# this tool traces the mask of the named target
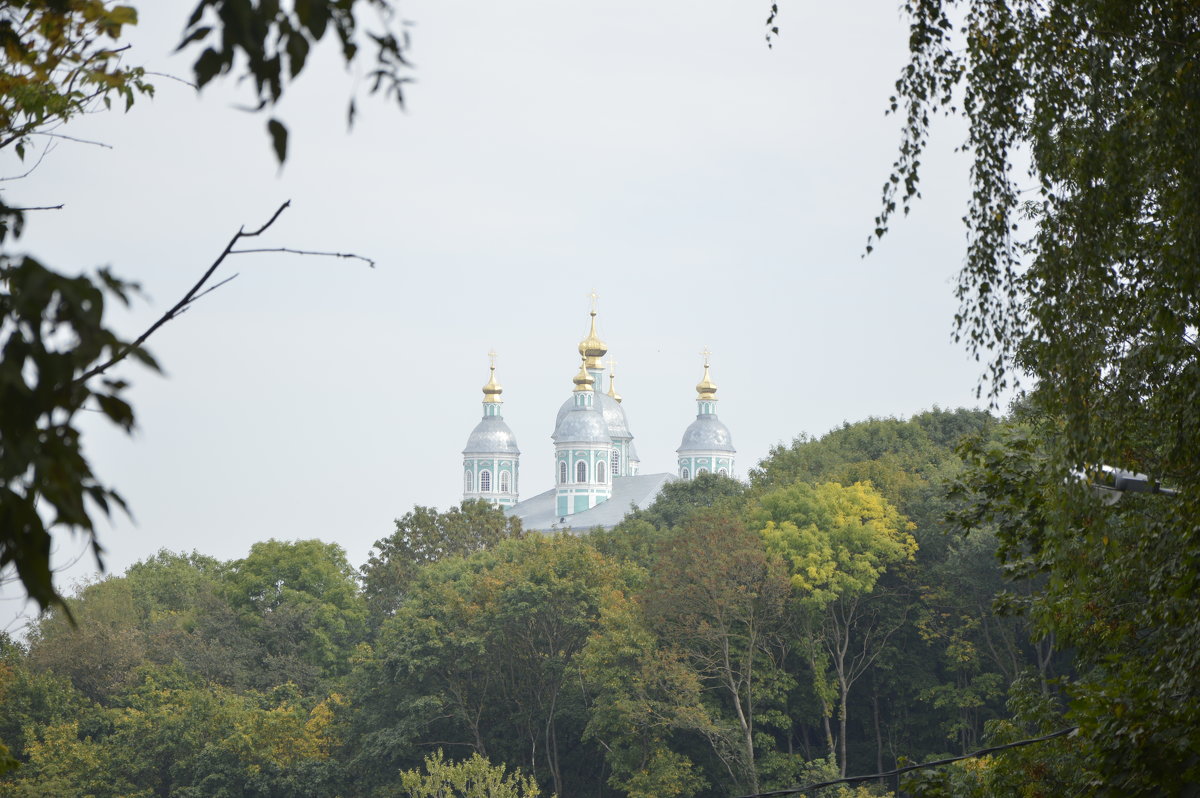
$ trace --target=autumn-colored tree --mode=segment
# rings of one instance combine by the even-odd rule
[[[447,762],[440,748],[436,753],[425,757],[422,770],[403,771],[400,775],[402,794],[410,798],[541,798],[542,794],[533,776],[523,776],[519,770],[508,773],[503,765],[492,766],[488,760],[476,753],[469,758],[460,762]]]
[[[883,644],[903,621],[874,594],[881,577],[889,567],[913,559],[918,547],[909,530],[911,526],[870,484],[858,483],[852,485],[795,483],[762,496],[749,513],[760,526],[767,550],[787,563],[802,647],[812,668],[817,695],[825,705],[825,718],[832,714],[831,698],[836,704],[839,727],[836,752],[841,772],[845,776],[848,706],[851,688],[883,652]],[[835,754],[833,736],[827,724],[827,739],[831,755]],[[831,671],[834,685],[824,684]]]

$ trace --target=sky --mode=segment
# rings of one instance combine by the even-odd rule
[[[461,449],[479,416],[490,350],[495,348],[504,414],[522,449],[521,494],[527,498],[552,487],[552,430],[557,409],[570,395],[593,289],[598,295],[599,331],[617,362],[618,384],[645,473],[675,471],[675,449],[694,412],[702,349],[709,347],[720,416],[732,432],[742,478],[776,445],[872,416],[908,416],[933,407],[974,407],[980,368],[952,338],[953,285],[964,255],[968,164],[952,151],[963,136],[955,121],[939,123],[924,168],[922,199],[867,258],[862,256],[900,136],[900,120],[883,114],[906,55],[907,28],[894,2],[782,3],[775,47],[763,41],[769,4],[730,0],[415,1],[400,4],[414,68],[403,108],[365,95],[365,63],[346,71],[331,40],[319,48],[277,112],[292,130],[288,162],[277,168],[261,114],[248,113],[249,89],[230,80],[201,92],[162,76],[155,95],[128,111],[93,114],[60,131],[104,146],[60,140],[30,176],[6,183],[7,201],[65,208],[31,215],[18,247],[67,272],[108,265],[145,291],[129,310],[113,307],[110,323],[132,338],[181,297],[240,227],[259,227],[285,199],[292,204],[255,246],[358,253],[376,263],[278,254],[243,255],[224,263],[215,278],[238,276],[153,335],[148,346],[167,374],[122,366],[139,424],[133,436],[86,418],[84,445],[96,473],[124,495],[134,515],[100,527],[106,567],[115,574],[162,548],[239,559],[259,540],[318,538],[340,544],[356,567],[414,504],[446,508],[461,499]],[[192,53],[172,55],[191,3],[162,0],[143,6],[128,58],[154,71],[189,79]],[[62,588],[95,573],[94,561],[67,532],[56,550]],[[3,609],[9,618],[23,610],[20,593],[8,585]],[[347,132],[345,105],[357,90],[359,116]],[[25,171],[6,149],[0,175]]]

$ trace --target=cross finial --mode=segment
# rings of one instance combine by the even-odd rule
[[[493,349],[488,352],[490,364],[490,368],[494,370],[497,355],[496,351]]]
[[[594,288],[589,292],[588,296],[590,300],[590,309],[593,314],[597,311],[597,301],[599,296]]]
[[[610,357],[608,361],[610,375],[615,374],[615,367],[617,363],[616,359]]]
[[[709,364],[709,359],[712,353],[707,346],[700,353],[704,359],[704,365],[707,367]]]

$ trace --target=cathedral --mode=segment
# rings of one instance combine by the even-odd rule
[[[522,502],[519,491],[520,452],[514,435],[501,416],[502,390],[495,373],[495,353],[491,353],[490,379],[483,389],[483,416],[469,437],[463,453],[464,499],[483,499],[520,518],[526,528],[540,530],[612,528],[635,506],[645,507],[652,503],[665,484],[675,479],[687,480],[705,472],[733,475],[735,451],[729,431],[715,413],[717,387],[710,377],[709,352],[705,350],[703,378],[697,385],[697,415],[684,432],[677,453],[677,473],[640,474],[638,454],[610,363],[607,392],[603,391],[605,344],[598,336],[594,303],[588,335],[579,345],[580,366],[573,379],[573,390],[558,411],[552,438],[556,486]]]

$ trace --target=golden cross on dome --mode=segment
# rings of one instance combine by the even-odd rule
[[[615,374],[615,367],[617,362],[615,358],[610,357],[608,361],[610,375]]]
[[[700,352],[704,359],[704,365],[707,367],[709,364],[709,359],[712,353],[707,346],[706,346],[702,352]]]
[[[496,351],[493,349],[488,352],[490,367],[494,370],[497,355]]]
[[[590,308],[592,313],[595,313],[597,308],[597,302],[599,295],[593,287],[588,295],[590,302]]]

